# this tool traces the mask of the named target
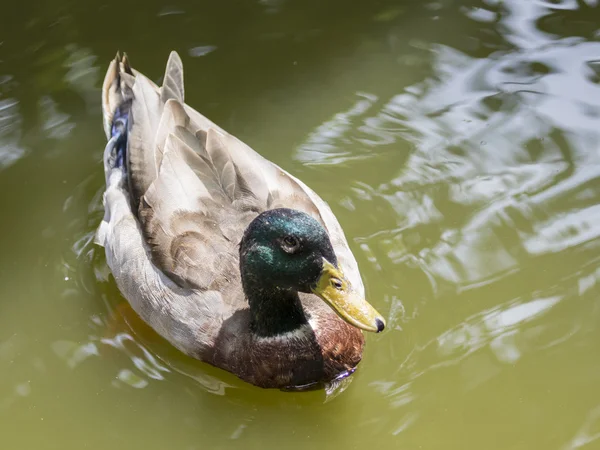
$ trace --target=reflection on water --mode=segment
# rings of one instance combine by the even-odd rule
[[[2,229],[0,343],[0,414],[11,427],[5,440],[15,448],[48,448],[49,435],[58,448],[107,448],[125,445],[135,448],[227,448],[234,439],[251,448],[358,446],[447,449],[594,448],[600,443],[598,371],[600,187],[600,48],[598,29],[600,8],[592,1],[343,2],[261,0],[242,5],[204,1],[173,4],[152,0],[142,8],[132,1],[74,5],[55,0],[47,7],[15,4],[15,16],[0,18],[0,206],[5,219]],[[340,219],[357,256],[371,301],[388,314],[389,332],[369,337],[364,363],[353,377],[320,393],[263,392],[174,351],[123,304],[92,235],[102,215],[101,130],[99,85],[108,61],[117,49],[128,51],[137,66],[158,81],[171,48],[186,58],[186,95],[191,104],[306,181],[329,202]]]
[[[14,99],[3,99],[0,99],[0,169],[9,166],[25,154],[25,150],[19,146],[21,118],[18,112],[18,102]],[[5,77],[5,79],[0,81],[0,85],[7,83],[11,77]]]
[[[380,180],[373,187],[357,186],[357,194],[381,198],[389,204],[390,215],[397,218],[397,228],[385,231],[394,235],[384,251],[392,261],[399,262],[408,254],[415,255],[429,273],[458,285],[471,286],[519,269],[524,259],[545,254],[563,252],[594,241],[598,237],[599,155],[597,150],[600,88],[585,76],[589,64],[600,52],[600,44],[570,37],[559,41],[537,30],[536,23],[547,11],[547,6],[509,2],[505,7],[510,8],[492,25],[505,27],[511,31],[503,36],[516,47],[508,52],[496,52],[485,58],[472,57],[455,49],[438,44],[430,48],[434,58],[430,78],[404,88],[404,92],[386,100],[373,93],[358,93],[354,104],[314,130],[297,150],[297,159],[310,164],[337,164],[378,157],[382,149],[407,139],[413,147],[405,162],[390,179]],[[466,10],[468,18],[490,25],[490,13],[479,8]],[[380,232],[373,239],[357,238],[369,253],[369,240],[381,245]]]

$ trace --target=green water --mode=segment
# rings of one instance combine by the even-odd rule
[[[29,2],[4,3],[0,26],[0,449],[182,449],[377,448],[461,450],[600,449],[600,63],[600,10],[593,0],[428,1],[320,0],[71,1]],[[127,316],[101,254],[89,241],[101,217],[103,137],[99,88],[108,63],[118,49],[128,51],[134,66],[158,81],[171,48],[180,52],[186,68],[186,101],[267,157],[304,180],[330,204],[342,224],[361,268],[370,302],[388,319],[388,331],[369,337],[362,365],[344,392],[295,394],[260,390],[182,356]]]

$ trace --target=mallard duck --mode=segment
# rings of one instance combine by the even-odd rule
[[[104,128],[108,141],[104,154],[106,187],[103,198],[105,214],[96,234],[96,242],[105,248],[106,260],[120,291],[140,317],[181,352],[232,373],[243,380],[259,387],[289,389],[319,385],[350,375],[360,362],[365,341],[361,330],[376,332],[384,330],[385,319],[365,300],[363,282],[341,227],[327,204],[307,186],[184,103],[183,65],[177,53],[171,52],[161,88],[132,68],[126,55],[119,55],[111,62],[103,84],[102,97]]]

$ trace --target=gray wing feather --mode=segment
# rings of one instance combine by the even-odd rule
[[[164,104],[170,99],[174,99],[183,104],[184,102],[184,85],[183,64],[177,52],[171,51],[166,68],[162,87],[161,88],[161,100]]]

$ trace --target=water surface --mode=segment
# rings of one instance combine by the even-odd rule
[[[594,0],[420,1],[262,0],[244,1],[69,1],[33,2],[28,0],[7,5],[0,19],[0,296],[0,446],[9,449],[104,449],[369,448],[487,450],[600,448],[600,309],[598,280],[600,276],[600,11]],[[370,301],[388,318],[388,332],[370,336],[361,368],[341,394],[265,392],[179,354],[151,333],[124,308],[99,250],[89,242],[101,217],[103,137],[99,88],[108,63],[118,49],[128,51],[134,66],[159,82],[170,49],[180,51],[186,68],[186,101],[267,157],[304,180],[330,204],[342,224],[359,263]]]

